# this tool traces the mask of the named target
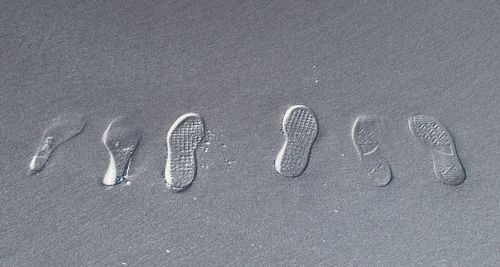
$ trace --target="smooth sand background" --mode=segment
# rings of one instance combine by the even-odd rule
[[[496,1],[266,1],[215,0],[197,1],[49,1],[6,1],[0,1],[0,132],[2,152],[0,156],[0,265],[85,265],[252,266],[317,265],[333,266],[494,266],[500,262],[500,101],[500,3]],[[167,190],[161,175],[165,164],[165,134],[177,117],[188,112],[201,113],[207,126],[227,147],[212,141],[207,153],[200,153],[202,167],[189,191],[176,194]],[[281,178],[274,170],[273,162],[283,140],[280,128],[282,116],[289,104],[305,104],[315,111],[321,128],[306,172],[296,179]],[[433,174],[431,154],[410,135],[406,119],[417,112],[437,116],[453,134],[468,177],[464,185],[453,187],[442,185]],[[145,133],[131,167],[130,186],[105,187],[101,183],[109,158],[100,139],[110,120],[125,114],[144,127]],[[383,151],[393,169],[394,179],[387,187],[373,188],[360,164],[350,137],[352,122],[360,114],[378,115],[384,123]],[[28,165],[50,120],[64,112],[87,113],[87,125],[81,134],[58,148],[40,175],[27,176]],[[237,161],[229,169],[223,158]]]

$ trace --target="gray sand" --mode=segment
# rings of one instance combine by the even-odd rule
[[[184,1],[92,2],[88,4],[68,1],[0,1],[0,136],[3,144],[0,156],[0,266],[53,266],[82,265],[255,266],[313,265],[335,266],[496,266],[500,260],[500,49],[500,1],[297,1]],[[165,165],[165,132],[180,115],[194,111],[203,117],[207,131],[224,141],[207,144],[195,180],[189,189],[179,194],[168,190],[162,177]],[[284,140],[279,126],[285,109],[294,104],[308,105],[315,113],[320,127],[304,174],[287,180],[275,171],[273,162]],[[440,120],[452,134],[468,178],[460,186],[444,186],[434,175],[431,156],[410,133],[406,119],[415,114],[428,114]],[[108,154],[100,139],[110,120],[123,115],[135,120],[145,131],[130,167],[130,185],[103,186],[101,182],[108,163]],[[350,132],[356,116],[373,113],[384,122],[382,146],[395,177],[385,188],[372,186],[352,144]],[[40,141],[40,136],[50,120],[67,111],[86,114],[86,130],[57,149],[42,172],[31,177],[25,173],[30,160]],[[229,169],[226,159],[237,162]]]

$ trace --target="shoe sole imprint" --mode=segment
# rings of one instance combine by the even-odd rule
[[[142,136],[142,131],[133,125],[123,116],[112,121],[104,133],[101,140],[107,149],[109,154],[109,163],[107,171],[103,179],[103,184],[110,186],[121,183],[127,177],[132,156]]]
[[[364,168],[368,173],[374,185],[380,187],[389,184],[392,179],[392,173],[391,168],[384,156],[382,154],[378,137],[379,137],[380,124],[375,116],[359,116],[354,122],[352,130],[352,139],[356,149]]]
[[[417,115],[409,118],[408,123],[411,133],[425,146],[431,150],[433,157],[433,166],[436,175],[442,183],[453,186],[462,184],[465,181],[466,175],[465,171],[456,151],[455,143],[450,133],[443,124],[431,116],[423,115]]]
[[[52,120],[52,123],[44,132],[42,144],[38,149],[31,161],[29,167],[31,173],[33,174],[41,171],[47,163],[53,151],[59,146],[81,132],[86,124],[82,114],[72,113],[64,114]]]
[[[196,149],[201,141],[205,133],[203,120],[198,114],[192,113],[188,113],[177,119],[170,128],[167,134],[167,158],[165,170],[165,180],[168,187],[175,192],[179,192],[187,189],[191,184],[195,178],[197,171]]]
[[[284,143],[276,158],[275,165],[276,171],[286,177],[296,177],[302,174],[306,168],[308,164],[310,152],[318,132],[318,123],[314,114],[310,108],[302,105],[296,105],[288,108],[284,116],[282,124],[282,129],[285,139]]]

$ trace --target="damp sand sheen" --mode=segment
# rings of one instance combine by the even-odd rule
[[[296,177],[302,174],[306,168],[308,164],[310,152],[318,132],[318,123],[314,114],[310,108],[302,105],[295,105],[288,108],[283,118],[282,129],[285,140],[282,147],[277,156],[275,163],[275,168],[277,172],[286,177]]]
[[[176,120],[167,132],[167,157],[165,169],[165,181],[168,188],[175,192],[184,191],[191,185],[197,174],[197,164],[196,151],[199,144],[203,139],[205,132],[204,123],[202,119],[198,114],[193,113],[189,113],[183,115]]]
[[[103,184],[110,186],[117,184],[125,180],[128,175],[129,168],[132,156],[137,147],[142,135],[142,130],[134,125],[125,117],[120,117],[111,122],[105,131],[102,137],[102,141],[109,153],[109,163],[107,171],[103,179]]]
[[[353,124],[352,133],[352,139],[359,157],[364,167],[374,186],[384,186],[390,183],[392,176],[391,168],[384,156],[381,150],[379,141],[380,137],[380,123],[376,116],[358,116]]]
[[[53,119],[51,124],[45,131],[43,135],[42,142],[36,153],[32,159],[29,166],[30,171],[32,174],[40,172],[48,162],[53,151],[59,146],[78,134],[82,131],[86,123],[82,114],[72,113],[67,113]]]
[[[466,175],[460,159],[457,153],[454,141],[451,134],[443,124],[432,116],[422,115],[416,115],[408,119],[408,125],[413,136],[419,140],[421,144],[428,148],[432,154],[434,171],[439,180],[444,184],[453,186],[462,184],[465,181]]]

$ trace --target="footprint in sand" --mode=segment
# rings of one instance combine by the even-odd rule
[[[165,170],[165,180],[167,185],[172,191],[177,192],[183,191],[189,187],[195,178],[197,170],[196,150],[204,135],[205,134],[204,123],[202,119],[198,114],[188,113],[177,119],[170,128],[167,134],[167,158]]]
[[[30,163],[29,168],[33,174],[41,171],[47,163],[53,151],[59,146],[81,132],[86,124],[82,114],[72,113],[67,113],[53,119],[51,124],[45,131],[43,136],[42,143],[36,152]]]
[[[365,170],[366,170],[372,181],[374,186],[385,186],[392,180],[392,173],[391,168],[381,151],[379,139],[380,124],[375,116],[360,116],[354,122],[352,130],[352,139],[358,154]]]
[[[282,129],[285,139],[284,143],[276,158],[275,165],[276,171],[286,177],[295,177],[301,175],[306,168],[309,160],[310,151],[318,133],[318,123],[314,114],[310,108],[302,105],[296,105],[288,108],[284,116],[282,124]]]
[[[112,120],[102,137],[102,141],[108,151],[110,159],[107,171],[103,179],[103,184],[112,186],[121,182],[127,178],[132,156],[142,136],[142,130],[136,126],[126,118],[122,117]]]
[[[409,118],[408,122],[410,130],[415,137],[425,146],[429,148],[433,156],[433,162],[435,174],[442,183],[453,186],[462,184],[465,180],[466,174],[460,159],[457,154],[455,144],[452,136],[443,124],[431,116],[423,115],[417,115]]]

